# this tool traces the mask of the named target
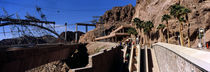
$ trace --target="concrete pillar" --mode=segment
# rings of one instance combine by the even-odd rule
[[[88,26],[86,24],[86,34],[88,31]]]

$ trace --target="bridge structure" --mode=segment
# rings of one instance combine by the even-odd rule
[[[82,23],[78,23],[74,24],[76,25],[76,32],[78,31],[78,26],[85,26],[86,34],[88,31],[88,26],[91,26],[96,27],[96,24],[92,24]],[[75,35],[75,40],[78,41],[77,36],[78,36],[77,32]]]
[[[0,27],[11,25],[18,25],[22,26],[20,25],[25,26],[32,26],[40,28],[48,31],[54,34],[59,37],[59,34],[55,32],[56,31],[49,28],[43,26],[43,24],[54,24],[55,26],[55,22],[47,21],[33,20],[19,19],[4,18],[0,18]]]
[[[78,30],[78,26],[85,26],[86,30],[85,28],[85,31],[88,32],[88,26],[91,26],[96,27],[96,24],[92,24],[82,23],[78,23],[74,24],[76,25],[76,32]]]
[[[31,26],[43,29],[50,32],[51,33],[52,33],[58,37],[59,38],[64,39],[64,38],[61,38],[59,34],[55,31],[55,27],[56,27],[58,26],[55,26],[55,22],[51,21],[44,21],[38,20],[34,19],[36,20],[28,19],[20,19],[4,18],[0,18],[0,27],[9,26],[11,25],[15,26],[17,25],[27,27],[27,26]],[[96,24],[79,23],[78,23],[74,24],[68,24],[71,25],[76,25],[75,32],[76,30],[75,37],[76,41],[78,41],[78,38],[77,40],[78,36],[77,32],[78,30],[78,26],[84,26],[87,28],[85,29],[87,33],[88,31],[88,27],[91,26],[96,27]],[[57,27],[66,27],[65,28],[65,39],[66,41],[66,37],[67,33],[66,35],[67,29],[67,23],[65,23],[65,26],[60,25]],[[14,32],[24,32],[25,30],[21,31],[11,31]],[[51,27],[46,27],[46,25],[48,25]],[[54,25],[53,27],[50,25]],[[1,33],[5,33],[7,32],[3,32]],[[39,30],[38,28],[37,30]]]

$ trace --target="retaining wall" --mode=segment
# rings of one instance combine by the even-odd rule
[[[176,45],[169,44],[163,43],[157,43],[153,45],[153,46],[157,60],[160,71],[161,72],[203,72],[210,71],[210,52],[203,51],[190,48],[180,46]]]
[[[123,62],[123,51],[122,53],[121,48],[122,47],[119,46],[115,47],[105,50],[104,49],[100,51],[100,52],[89,56],[89,60],[90,62],[87,66],[82,68],[72,69],[71,72],[119,72],[121,70]]]
[[[84,45],[82,44],[75,44],[73,45],[41,45],[31,48],[12,48],[5,51],[0,51],[0,72],[24,72],[26,70],[31,69],[35,67],[37,67],[44,64],[54,61],[62,60],[67,58],[79,47]]]

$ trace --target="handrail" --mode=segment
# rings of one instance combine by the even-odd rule
[[[130,54],[129,65],[129,72],[133,71],[132,70],[133,57],[134,48],[133,44],[132,46]]]
[[[141,53],[141,49],[139,44],[137,44],[138,55],[137,56],[137,72],[140,72],[140,64],[141,58],[140,57]]]
[[[124,49],[125,49],[124,51],[124,55],[123,53],[124,60],[123,61],[125,62],[126,55],[128,46],[126,45]]]
[[[148,55],[147,46],[145,46],[145,72],[149,72],[148,69]]]

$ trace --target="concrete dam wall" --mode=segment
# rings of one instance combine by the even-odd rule
[[[198,50],[190,48],[184,47],[177,45],[168,44],[164,43],[157,43],[153,45],[153,46],[157,60],[158,65],[160,70],[160,72],[205,72],[210,71],[210,52],[202,51],[203,50]]]

